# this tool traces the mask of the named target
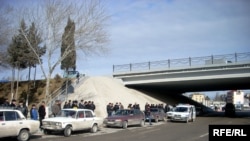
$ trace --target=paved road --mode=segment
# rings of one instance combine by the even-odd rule
[[[208,129],[209,125],[218,124],[245,124],[250,125],[250,117],[248,112],[246,113],[238,112],[237,114],[238,116],[234,118],[223,117],[223,113],[213,113],[204,117],[197,117],[195,122],[184,123],[182,122],[173,122],[167,121],[163,122],[155,123],[151,126],[147,123],[144,127],[140,127],[134,126],[127,129],[115,128],[108,128],[104,127],[96,133],[89,133],[88,131],[84,131],[75,133],[70,137],[65,137],[61,134],[49,135],[43,135],[42,132],[35,135],[31,137],[30,141],[76,141],[80,140],[97,141],[97,140],[118,141],[167,141],[165,140],[172,141],[208,141]],[[16,140],[11,138],[5,138],[0,141],[5,141]]]
[[[81,140],[96,141],[98,140],[117,141],[117,140],[122,141],[167,141],[165,140],[172,141],[208,141],[208,129],[209,125],[216,124],[246,124],[250,125],[250,117],[244,117],[230,118],[226,117],[218,116],[211,117],[211,114],[210,117],[197,117],[196,121],[188,123],[176,122],[169,122],[171,121],[163,122],[156,123],[151,126],[147,124],[143,127],[131,127],[127,129],[113,128],[108,128],[104,127],[99,132],[94,134],[86,132],[82,132],[76,133],[70,137],[66,138],[61,135],[36,136],[32,137],[31,141],[39,140],[40,141],[76,141]]]

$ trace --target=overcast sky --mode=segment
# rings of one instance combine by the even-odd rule
[[[175,59],[191,57],[199,57],[203,56],[250,52],[250,0],[105,0],[108,12],[111,17],[109,23],[108,30],[110,37],[110,42],[108,45],[110,52],[103,56],[93,56],[85,60],[77,60],[77,70],[90,76],[107,75],[112,75],[112,66],[117,65],[171,59]],[[0,78],[6,76],[6,72],[0,72]],[[54,73],[62,74],[62,71],[58,68]],[[7,0],[11,2],[13,0]]]

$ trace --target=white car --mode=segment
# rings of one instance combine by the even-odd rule
[[[173,108],[169,109],[171,110],[166,113],[168,119],[171,119],[173,115],[175,108],[174,106]]]
[[[103,123],[103,118],[97,117],[96,116],[92,110],[84,109],[65,109],[61,110],[61,115],[57,117],[53,117],[45,119],[42,120],[43,125],[42,127],[44,131],[45,134],[49,134],[53,131],[62,131],[65,137],[69,137],[72,133],[72,131],[89,130],[93,133],[97,132],[100,127]]]
[[[196,118],[196,110],[194,105],[184,104],[180,104],[182,105],[177,105],[175,108],[175,110],[172,115],[171,121],[183,121],[187,123],[190,121],[194,122]]]
[[[10,109],[6,109],[0,109],[0,138],[7,137],[17,137],[17,140],[20,141],[25,141],[29,140],[30,136],[35,133],[38,132],[40,124],[38,120],[32,120],[26,119],[22,113],[18,110]]]

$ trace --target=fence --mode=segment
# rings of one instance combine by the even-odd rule
[[[241,63],[250,62],[250,52],[246,52],[248,53],[239,53],[220,55],[215,55],[199,57],[192,57],[177,59],[171,59],[158,61],[146,62],[138,63],[134,63],[119,65],[113,65],[113,73],[122,73],[127,72],[144,71],[161,70],[172,69],[185,68],[196,67],[212,65],[234,64]]]

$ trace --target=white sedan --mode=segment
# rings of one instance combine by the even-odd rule
[[[71,135],[72,131],[89,130],[94,133],[97,132],[98,128],[103,124],[103,118],[97,117],[95,115],[93,111],[92,110],[84,109],[64,109],[61,111],[61,115],[57,117],[53,117],[45,119],[41,122],[43,123],[42,129],[43,128],[45,134],[48,134],[52,132],[53,131],[62,131],[65,137],[69,137]]]
[[[10,109],[0,109],[0,138],[7,137],[17,137],[17,140],[20,141],[25,141],[29,140],[30,136],[31,135],[36,133],[39,129],[40,124],[39,121],[35,120],[30,120],[25,118],[23,114],[18,110]]]
[[[171,119],[175,110],[175,107],[174,107],[170,109],[171,110],[166,113],[167,114],[167,118],[170,119]]]

